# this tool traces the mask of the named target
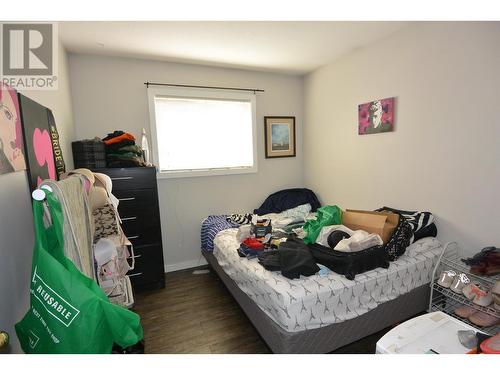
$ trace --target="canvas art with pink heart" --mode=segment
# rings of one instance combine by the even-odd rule
[[[358,105],[358,133],[359,135],[389,132],[394,130],[395,97],[391,97]]]
[[[58,167],[54,152],[54,143],[58,144],[58,137],[51,110],[23,95],[19,93],[19,102],[24,134],[25,152],[28,170],[28,177],[31,191],[37,188],[41,181],[48,179],[57,180],[61,172],[64,172],[64,162],[62,170]]]

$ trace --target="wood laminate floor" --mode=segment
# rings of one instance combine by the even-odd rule
[[[191,269],[166,274],[166,288],[161,290],[145,292],[135,295],[136,303],[134,309],[141,317],[144,330],[146,353],[152,354],[156,353],[173,354],[184,353],[188,354],[203,353],[250,353],[255,354],[272,353],[237,303],[214,272],[195,275]],[[339,349],[334,352],[346,354],[353,353],[363,354],[375,352],[375,344],[390,328]]]

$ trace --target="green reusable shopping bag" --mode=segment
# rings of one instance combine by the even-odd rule
[[[307,233],[306,237],[303,239],[304,243],[309,244],[314,244],[321,230],[324,226],[341,224],[342,213],[341,209],[337,206],[322,206],[317,211],[317,216],[315,220],[311,220],[306,222],[303,228]]]
[[[133,345],[143,338],[143,332],[138,315],[122,307],[112,304],[96,282],[82,274],[64,254],[63,229],[63,217],[60,203],[52,193],[46,191],[46,201],[50,211],[51,223],[47,228],[44,224],[44,202],[34,201],[33,211],[34,215],[35,239],[30,287],[30,308],[22,320],[16,324],[15,329],[23,350],[27,353],[111,353],[113,343],[126,347]]]

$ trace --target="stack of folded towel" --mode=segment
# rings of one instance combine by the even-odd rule
[[[113,133],[109,133],[106,137],[102,139],[106,148],[106,159],[108,167],[140,167],[145,165],[143,160],[141,148],[135,144],[135,137],[129,133],[121,131],[114,131]]]

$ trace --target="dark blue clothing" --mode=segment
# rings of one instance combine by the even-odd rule
[[[312,211],[316,211],[321,206],[319,201],[314,192],[305,188],[294,188],[290,189],[287,189],[276,192],[268,196],[259,208],[254,210],[254,214],[262,215],[270,213],[278,213],[308,203],[311,205]]]

